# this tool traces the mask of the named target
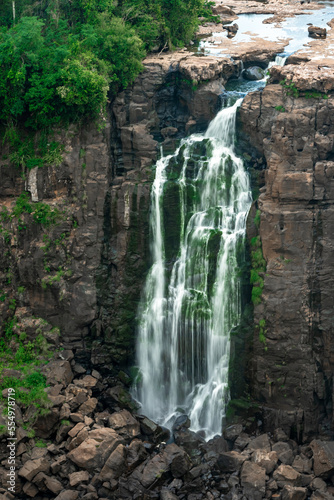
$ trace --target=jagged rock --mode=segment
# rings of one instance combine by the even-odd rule
[[[175,431],[179,431],[182,427],[187,428],[189,428],[191,423],[189,417],[186,415],[181,415],[179,416],[178,416],[173,424],[172,429],[173,433]]]
[[[121,386],[114,386],[116,387],[109,388],[105,393],[107,397],[111,400],[112,404],[116,404],[120,407],[124,409],[126,409],[130,411],[133,411],[137,409],[137,405],[128,392]]]
[[[140,425],[136,419],[126,410],[121,410],[123,411],[113,413],[108,420],[110,427],[114,429],[117,433],[129,441],[140,434]]]
[[[223,436],[215,436],[215,437],[207,442],[203,447],[208,452],[213,452],[218,454],[221,453],[228,451],[230,449],[227,442]]]
[[[300,486],[301,482],[301,475],[290,466],[288,465],[280,465],[274,472],[272,477],[276,480],[279,487],[282,488],[286,485],[295,486]]]
[[[55,478],[54,477],[50,477],[45,475],[44,479],[44,483],[47,489],[53,493],[55,494],[59,494],[63,489],[63,486],[61,482]]]
[[[77,500],[79,494],[77,491],[71,490],[65,490],[59,494],[55,499],[56,500]]]
[[[57,474],[60,471],[62,464],[66,463],[67,459],[65,455],[63,455],[61,456],[51,464],[51,471],[53,474]]]
[[[289,485],[285,485],[283,489],[282,494],[281,496],[282,500],[305,500],[307,495],[307,489],[305,488],[297,487],[293,487]]]
[[[101,471],[99,477],[100,481],[108,481],[118,479],[121,474],[123,473],[126,468],[126,455],[125,448],[123,444],[119,444],[115,450],[110,454]]]
[[[65,422],[61,424],[57,432],[56,439],[56,443],[58,444],[62,442],[66,437],[69,431],[73,428],[73,424],[69,422],[63,421]]]
[[[168,472],[171,468],[178,479],[181,469],[183,473],[190,469],[190,462],[185,453],[180,447],[173,443],[166,446],[166,448],[160,453],[151,459],[144,468],[140,480],[144,487],[148,487],[152,484],[164,474]]]
[[[46,384],[55,384],[59,383],[65,385],[63,386],[68,386],[72,381],[73,377],[73,373],[69,361],[65,360],[53,360],[43,367],[41,371],[47,377]]]
[[[242,465],[245,461],[246,457],[235,451],[233,451],[229,452],[221,453],[218,458],[217,463],[217,464],[219,468],[222,472],[234,472],[239,471]]]
[[[247,450],[255,450],[260,449],[263,451],[269,452],[271,451],[271,447],[268,435],[267,434],[263,434],[251,440],[247,447]]]
[[[85,424],[82,422],[80,422],[78,423],[68,431],[68,435],[73,438],[74,437],[84,428],[85,428]]]
[[[189,456],[193,457],[199,454],[199,446],[205,442],[205,441],[202,437],[186,428],[182,427],[179,431],[174,432],[175,443],[185,449]]]
[[[327,478],[334,474],[334,441],[325,442],[318,440],[314,440],[310,443],[313,453],[313,466],[315,475],[322,478]]]
[[[55,428],[59,421],[59,412],[57,408],[52,408],[48,414],[43,416],[39,415],[33,425],[35,432],[36,436],[44,439],[48,439],[52,434],[54,432]]]
[[[85,377],[79,379],[75,379],[73,383],[78,386],[86,389],[90,389],[96,386],[97,382],[98,382],[96,378],[90,375],[86,375]]]
[[[310,37],[315,38],[326,38],[327,31],[326,28],[322,28],[318,27],[312,25],[308,27],[308,32]]]
[[[234,441],[234,446],[235,450],[238,450],[243,451],[247,446],[249,444],[251,439],[250,439],[249,435],[245,433],[241,433],[237,438],[235,442]]]
[[[34,498],[38,493],[38,488],[33,483],[27,482],[23,485],[23,492],[29,497]],[[6,497],[3,496],[4,500]]]
[[[274,438],[275,442],[285,442],[289,439],[286,433],[281,429],[275,429],[274,434]]]
[[[178,497],[168,489],[163,487],[160,493],[160,500],[178,500]]]
[[[28,460],[19,471],[18,475],[22,477],[28,481],[30,481],[40,472],[48,472],[50,468],[50,464],[49,464],[48,460],[47,460],[43,458],[38,458],[40,459],[32,460]]]
[[[97,405],[98,402],[96,398],[89,398],[88,400],[81,404],[78,410],[78,412],[85,416],[87,416],[91,414],[95,409]]]
[[[131,470],[138,466],[141,463],[148,457],[148,454],[143,443],[138,439],[134,439],[130,444],[127,450],[127,465],[129,470]]]
[[[263,69],[258,66],[253,66],[249,68],[248,68],[243,71],[242,76],[247,80],[253,81],[260,80],[264,78],[264,73]]]
[[[69,483],[71,487],[74,487],[82,483],[85,483],[89,481],[89,473],[86,471],[78,471],[80,472],[75,472],[69,475]]]
[[[235,425],[230,425],[224,428],[223,432],[224,438],[228,441],[234,442],[242,432],[243,428],[244,427],[240,424],[233,424]]]
[[[286,465],[292,465],[294,458],[293,452],[292,451],[289,445],[285,442],[277,442],[272,446],[272,450],[276,452],[281,463],[285,464]]]
[[[327,487],[326,483],[320,478],[315,478],[312,482],[310,486],[311,486],[312,490],[316,491],[314,490],[326,491]]]
[[[323,492],[319,490],[317,490],[311,495],[310,500],[333,500],[333,494],[331,494],[327,492]]]
[[[262,450],[255,450],[252,456],[252,461],[261,467],[265,469],[266,473],[266,474],[270,474],[275,468],[278,461],[278,456],[276,452],[277,451],[266,452]]]
[[[70,443],[66,446],[69,451],[73,450],[74,449],[80,445],[84,440],[88,438],[89,427],[84,427],[76,436],[76,437],[72,439]]]
[[[304,474],[311,474],[312,468],[312,459],[309,459],[303,455],[297,455],[294,460],[292,464],[292,467],[298,472]]]
[[[116,449],[119,444],[123,444],[123,440],[114,430],[107,428],[101,428],[89,432],[88,437],[76,448],[70,451],[67,456],[70,460],[80,467],[88,470],[101,469],[112,452]]]
[[[240,479],[244,494],[247,498],[251,498],[255,500],[262,500],[265,493],[266,475],[266,470],[253,462],[245,461],[241,469]]]

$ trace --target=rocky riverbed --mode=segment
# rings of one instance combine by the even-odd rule
[[[261,422],[250,418],[248,422],[226,426],[223,435],[206,442],[200,434],[189,431],[190,421],[186,416],[177,418],[171,432],[136,412],[134,403],[129,395],[127,384],[106,379],[94,369],[89,375],[84,368],[74,360],[73,352],[66,350],[46,366],[50,412],[47,416],[39,416],[33,426],[36,434],[31,438],[22,426],[31,416],[31,409],[21,406],[17,411],[17,476],[15,497],[6,491],[7,471],[2,468],[0,499],[14,498],[44,500],[118,500],[122,499],[201,500],[207,499],[246,500],[278,499],[285,500],[330,500],[334,495],[334,442],[315,439],[302,445],[291,438],[281,429],[273,429],[273,433],[261,433]],[[7,454],[5,439],[0,448],[2,464]]]

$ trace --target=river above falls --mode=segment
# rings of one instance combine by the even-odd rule
[[[308,35],[308,27],[311,23],[316,26],[325,27],[330,30],[327,22],[334,18],[334,2],[326,2],[321,9],[287,18],[279,23],[268,23],[264,22],[271,16],[267,14],[240,14],[237,19],[230,24],[236,23],[239,28],[233,39],[227,39],[227,30],[213,31],[211,35],[202,38],[197,48],[198,52],[204,55],[213,55],[217,57],[224,57],[228,56],[237,57],[240,53],[240,49],[245,50],[247,46],[256,48],[258,50],[268,48],[273,49],[276,43],[278,48],[276,53],[283,52],[289,55],[308,45],[312,40]]]

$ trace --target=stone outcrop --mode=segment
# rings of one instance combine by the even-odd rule
[[[282,68],[274,67],[270,81],[276,81],[284,76],[294,84],[290,85],[270,84],[262,91],[247,95],[241,109],[241,121],[248,136],[249,151],[253,151],[254,158],[264,157],[266,166],[264,182],[257,204],[261,214],[259,230],[266,267],[261,303],[254,308],[255,325],[262,321],[265,344],[259,340],[259,330],[255,328],[252,360],[249,367],[253,397],[262,403],[264,423],[267,430],[279,425],[289,435],[302,439],[307,439],[318,433],[326,435],[332,425],[332,387],[334,364],[331,316],[333,309],[332,293],[333,283],[332,273],[333,195],[333,147],[334,133],[333,110],[334,102],[332,96],[314,90],[328,91],[332,84],[322,71],[311,66],[311,79],[307,72],[301,77],[302,66],[289,66]]]

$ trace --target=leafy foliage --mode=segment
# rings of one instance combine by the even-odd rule
[[[8,127],[15,129],[18,123],[35,130],[46,129],[58,123],[71,123],[83,118],[93,119],[99,117],[107,102],[109,92],[113,94],[128,86],[142,69],[141,61],[151,47],[180,46],[190,41],[198,24],[198,15],[211,16],[211,2],[204,0],[100,0],[22,0],[5,0],[0,7],[0,22],[2,26],[0,33],[0,120]],[[13,11],[13,2],[15,6],[15,19]]]

